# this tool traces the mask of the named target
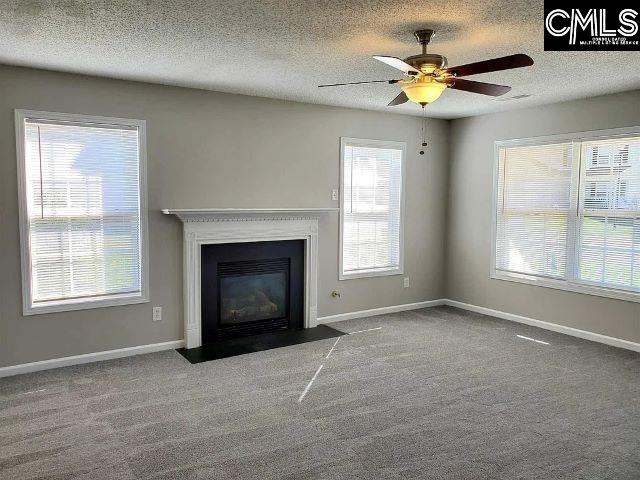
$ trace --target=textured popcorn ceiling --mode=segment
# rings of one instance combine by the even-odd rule
[[[506,101],[460,91],[447,90],[438,101],[428,107],[430,117],[453,118],[640,88],[640,52],[580,53],[543,51],[543,2],[539,0],[428,0],[345,0],[341,1],[245,0],[0,0],[0,63],[34,67],[314,103],[389,111],[420,115],[420,108],[414,105],[390,108],[385,105],[400,91],[397,85],[376,84],[318,90],[316,84],[398,78],[395,70],[370,58],[374,53],[404,57],[420,52],[411,32],[422,27],[438,30],[429,51],[447,56],[451,66],[515,53],[527,53],[536,61],[533,67],[476,76],[469,79],[512,85],[513,89],[507,97],[530,94],[530,98]]]

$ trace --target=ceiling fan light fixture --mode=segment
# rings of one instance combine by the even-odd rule
[[[422,29],[413,33],[422,47],[421,54],[410,56],[404,59],[383,55],[374,55],[373,58],[404,73],[405,77],[401,80],[376,80],[320,85],[318,87],[332,87],[346,85],[383,83],[396,84],[401,85],[402,91],[388,103],[389,107],[400,105],[410,102],[424,106],[437,100],[446,88],[495,97],[503,96],[512,89],[508,86],[463,79],[461,77],[531,66],[534,62],[532,58],[524,54],[516,54],[453,67],[449,67],[446,56],[434,53],[427,53],[427,46],[430,42],[435,32],[431,29]]]
[[[426,76],[418,79],[413,82],[404,84],[402,88],[410,101],[422,105],[431,103],[438,99],[442,93],[447,87],[447,85],[436,81],[433,77]]]

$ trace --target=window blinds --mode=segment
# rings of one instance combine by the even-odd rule
[[[568,217],[571,197],[572,155],[572,143],[564,144],[502,148],[499,152],[498,202],[496,246],[496,268],[507,271],[516,272],[532,275],[565,278],[567,256]]]
[[[640,290],[640,137],[616,137],[608,139],[580,140],[541,145],[499,146],[498,151],[495,246],[495,270],[503,273],[553,279],[570,284],[635,292]]]
[[[31,301],[33,305],[68,300],[141,293],[141,242],[139,141],[137,128],[26,119],[24,125],[24,167],[29,240],[29,255],[31,279]]]
[[[401,266],[401,211],[403,147],[387,145],[383,142],[377,142],[349,140],[343,144],[342,181],[342,275],[360,275],[390,273],[399,271]]]
[[[640,137],[627,139],[584,142],[581,147],[581,154],[583,161],[581,180],[579,212],[579,277],[581,281],[605,287],[611,287],[640,291]]]

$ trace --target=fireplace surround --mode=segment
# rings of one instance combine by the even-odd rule
[[[302,240],[304,244],[304,283],[302,317],[302,327],[311,328],[317,326],[317,274],[318,252],[318,223],[321,216],[339,209],[335,208],[298,208],[290,209],[279,208],[275,209],[164,209],[162,213],[176,215],[183,223],[183,246],[184,252],[183,267],[185,343],[188,349],[203,345],[202,304],[202,250],[206,245],[221,244],[268,242],[292,240]]]

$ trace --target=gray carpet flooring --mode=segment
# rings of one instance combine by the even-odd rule
[[[379,329],[321,341],[194,365],[190,365],[175,350],[0,379],[0,479],[290,479],[640,479],[640,354],[447,307],[441,307],[342,322],[334,326],[345,331]]]

